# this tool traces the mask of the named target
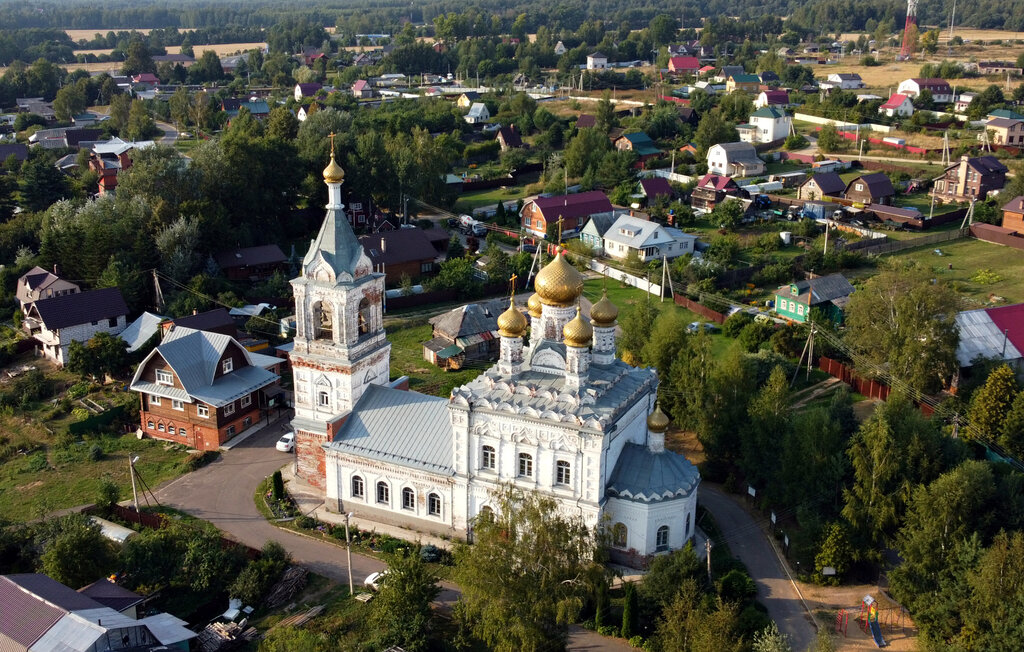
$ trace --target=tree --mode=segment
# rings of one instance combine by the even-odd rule
[[[648,571],[638,591],[646,614],[655,614],[672,602],[682,585],[701,576],[701,566],[694,550],[692,542],[687,542],[684,548],[670,552],[669,554],[656,556],[651,562]]]
[[[454,578],[464,592],[456,608],[456,618],[489,648],[500,651],[534,650],[565,647],[568,623],[572,623],[603,570],[595,561],[597,546],[592,533],[580,517],[560,512],[554,500],[537,493],[504,485],[491,494],[492,511],[485,511],[473,521],[474,544],[457,546]]]
[[[748,406],[749,424],[744,432],[741,444],[741,458],[740,465],[750,484],[761,489],[768,487],[771,482],[778,463],[763,452],[776,448],[780,440],[784,440],[790,424],[790,412],[789,381],[782,366],[776,366],[772,371],[767,382],[761,388]]]
[[[776,623],[772,622],[769,626],[755,635],[752,644],[753,652],[792,652],[788,636],[780,632]]]
[[[920,41],[922,49],[928,54],[935,54],[938,48],[940,34],[938,29],[933,29],[928,31],[922,36]]]
[[[610,129],[618,126],[618,121],[613,104],[611,100],[611,92],[607,89],[598,102],[595,114],[595,129],[603,134],[607,134]]]
[[[621,636],[627,640],[633,637],[637,630],[638,609],[636,588],[633,582],[626,582],[625,587],[625,594],[621,628]]]
[[[858,371],[872,378],[888,373],[899,383],[906,383],[913,389],[928,393],[936,391],[946,384],[958,367],[956,352],[959,340],[959,332],[954,320],[960,306],[960,298],[953,289],[941,282],[933,284],[931,272],[921,266],[893,261],[880,273],[868,280],[860,290],[852,295],[846,311],[847,334],[845,339],[864,361]]]
[[[651,19],[649,26],[650,37],[656,46],[660,46],[668,44],[674,39],[676,32],[676,21],[674,17],[664,14],[660,14]]]
[[[1024,456],[1024,390],[1017,393],[1003,424],[998,441],[1012,456],[1018,459]]]
[[[22,165],[19,177],[19,186],[20,204],[26,211],[42,211],[58,200],[68,196],[69,192],[65,176],[58,170],[45,152],[41,152],[37,155],[31,156]]]
[[[395,645],[411,652],[426,649],[432,613],[431,603],[440,592],[438,578],[420,557],[419,550],[415,549],[402,556],[394,556],[389,559],[387,575],[371,605],[372,609],[368,621],[376,642],[382,650]]]
[[[136,100],[131,103],[128,119],[123,131],[123,136],[129,140],[143,140],[155,134],[157,130],[154,120],[150,115],[144,104],[141,100]]]
[[[743,649],[734,632],[737,618],[736,607],[718,600],[713,603],[701,600],[701,595],[694,580],[686,580],[680,587],[675,599],[664,610],[657,624],[656,637],[663,652],[736,652]]]
[[[101,332],[95,335],[84,345],[74,339],[69,347],[68,370],[91,379],[103,379],[107,374],[117,377],[126,372],[130,364],[126,341],[109,333]]]
[[[467,258],[454,258],[446,260],[441,263],[438,275],[430,281],[430,289],[446,290],[457,290],[467,297],[476,297],[480,291],[480,283],[477,277],[473,261]]]
[[[79,588],[107,575],[115,567],[115,555],[112,545],[102,534],[99,526],[90,520],[89,516],[79,513],[73,513],[51,521],[45,529],[45,538],[40,563],[43,572],[51,578],[75,589]]]
[[[157,68],[145,43],[141,38],[134,38],[129,44],[125,52],[125,59],[122,65],[121,71],[123,75],[133,76],[142,73],[157,73]]]
[[[686,331],[687,322],[679,313],[672,311],[667,311],[657,316],[650,332],[648,340],[641,351],[640,359],[645,364],[652,366],[657,370],[662,383],[667,382],[672,362],[680,356],[687,350],[689,343],[689,336]]]
[[[86,93],[86,84],[83,80],[73,84],[68,84],[64,86],[59,90],[53,103],[53,108],[57,120],[64,122],[69,122],[73,116],[77,115],[83,112],[88,105],[88,99]]]
[[[197,527],[187,541],[181,563],[181,571],[193,591],[214,593],[223,589],[233,574],[237,572],[242,560],[237,549],[226,549],[222,546],[219,531]]]
[[[461,258],[465,256],[466,252],[465,248],[457,234],[452,234],[450,238],[447,251],[446,260],[451,260]]]
[[[573,177],[579,177],[589,170],[598,166],[604,155],[611,146],[609,140],[604,133],[597,129],[585,128],[578,131],[576,135],[570,140],[564,155],[564,162],[567,174]]]
[[[826,527],[825,536],[820,549],[815,558],[815,569],[821,579],[827,584],[838,585],[849,568],[852,561],[853,551],[842,523],[834,522]],[[824,567],[830,567],[834,570],[834,574],[830,576],[823,576]]]
[[[224,78],[224,72],[218,56],[214,50],[206,50],[194,64],[188,70],[189,78],[195,82],[207,82],[220,80]]]
[[[734,125],[726,121],[719,110],[711,110],[702,114],[694,136],[694,143],[698,150],[697,158],[702,159],[706,157],[707,152],[713,145],[721,143],[734,142],[739,140],[738,133]]]
[[[817,135],[817,141],[818,147],[822,152],[830,153],[838,151],[841,145],[842,141],[835,126],[831,124],[827,124],[822,126]]]
[[[659,310],[649,298],[645,298],[634,305],[633,309],[620,320],[622,333],[618,338],[619,357],[629,364],[639,364],[643,359],[643,351],[650,337]]]
[[[975,392],[972,398],[969,414],[970,427],[965,431],[968,437],[991,441],[999,436],[1019,390],[1015,374],[1009,366],[1004,364],[998,367],[990,373],[984,385]]]

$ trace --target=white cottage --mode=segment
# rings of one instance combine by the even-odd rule
[[[295,372],[297,466],[299,475],[323,490],[327,509],[360,513],[374,520],[459,537],[471,536],[473,519],[492,506],[491,491],[504,484],[548,495],[567,513],[582,515],[589,527],[609,527],[615,557],[625,563],[639,563],[652,554],[682,547],[693,534],[699,472],[684,456],[665,450],[663,437],[669,421],[656,405],[657,375],[653,369],[630,367],[615,356],[617,308],[604,296],[585,316],[580,307],[583,278],[560,254],[537,275],[528,318],[513,304],[498,318],[499,362],[469,383],[453,390],[449,400],[408,391],[403,380],[388,382],[389,346],[379,318],[383,277],[373,273],[340,208],[341,171],[332,161],[325,173],[331,199],[323,228],[304,259],[302,276],[292,281],[296,299],[297,331],[292,361]]]

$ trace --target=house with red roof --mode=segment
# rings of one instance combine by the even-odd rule
[[[897,116],[904,117],[910,117],[914,112],[913,100],[907,95],[899,93],[893,93],[885,103],[879,106],[878,113],[891,117]]]
[[[602,191],[589,191],[580,193],[548,197],[538,197],[527,202],[522,209],[522,225],[525,230],[541,237],[545,236],[549,225],[556,224],[562,218],[562,234],[576,232],[588,218],[595,214],[610,213],[613,209],[611,202]]]
[[[693,56],[674,56],[669,58],[668,68],[669,72],[676,74],[696,74],[701,67],[698,58]]]
[[[369,98],[373,96],[373,91],[368,81],[366,80],[357,80],[353,85],[351,89],[352,95],[356,98]]]
[[[741,191],[738,185],[731,177],[710,173],[703,176],[698,182],[691,194],[691,206],[695,209],[707,211],[713,210],[716,205],[731,197],[738,197]]]
[[[698,69],[698,74],[702,76],[707,75],[712,72],[716,70],[716,67],[711,65],[705,65]]]
[[[1012,367],[1019,375],[1024,369],[1024,303],[963,311],[956,315],[955,322],[959,330],[959,341],[956,355],[960,367],[971,367],[977,358],[998,359]]]

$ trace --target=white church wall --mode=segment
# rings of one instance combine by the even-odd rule
[[[604,505],[604,522],[610,533],[617,522],[627,526],[627,543],[623,551],[633,550],[642,555],[657,554],[657,531],[664,526],[668,527],[668,549],[675,550],[682,548],[695,531],[696,492],[685,498],[652,503],[641,503],[619,498],[609,498]]]

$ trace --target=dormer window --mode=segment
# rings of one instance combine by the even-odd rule
[[[173,385],[173,375],[169,371],[161,369],[157,369],[155,373],[156,377],[156,383],[164,385]]]
[[[233,359],[229,357],[222,361],[222,372],[225,374],[231,373],[233,370]]]
[[[791,293],[794,297],[799,295],[799,291],[796,285],[794,284],[795,285],[791,285]]]

